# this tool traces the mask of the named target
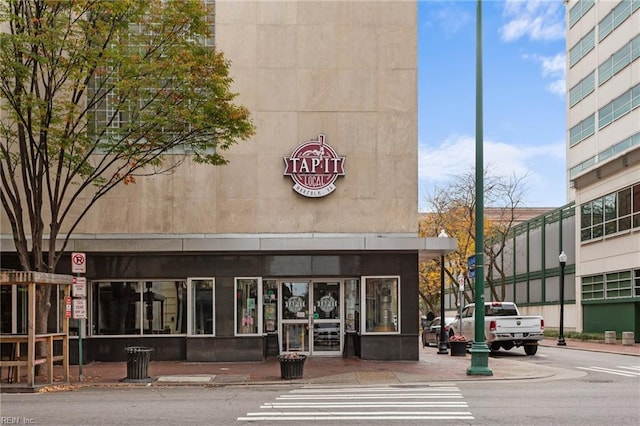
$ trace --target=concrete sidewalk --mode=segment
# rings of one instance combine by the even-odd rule
[[[490,380],[546,379],[566,377],[569,371],[522,361],[526,358],[523,348],[500,352],[489,357],[489,367],[493,374],[489,376],[467,376],[467,369],[471,364],[471,355],[457,356],[438,354],[438,349],[434,347],[420,348],[420,361],[369,361],[352,358],[333,357],[329,358],[310,357],[305,361],[303,379],[282,380],[279,362],[275,356],[261,362],[234,363],[230,362],[195,363],[176,361],[154,361],[152,356],[147,370],[152,380],[142,381],[121,381],[127,377],[127,362],[94,362],[82,367],[82,382],[79,378],[79,365],[70,366],[70,387],[97,386],[125,386],[198,385],[203,386],[277,384],[345,384],[365,385],[388,384],[407,384],[440,381],[448,382]],[[568,340],[563,350],[585,350],[609,352],[640,356],[640,345],[627,346]],[[556,347],[556,340],[546,339],[540,345]],[[60,367],[55,367],[55,378],[61,380]],[[2,392],[11,391],[8,384],[2,383]],[[571,374],[584,375],[580,371]]]

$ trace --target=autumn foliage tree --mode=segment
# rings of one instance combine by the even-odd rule
[[[118,185],[135,183],[137,178],[166,172],[180,165],[185,157],[164,154],[188,150],[194,161],[212,165],[225,165],[224,151],[253,134],[254,128],[247,109],[234,103],[228,61],[211,44],[212,15],[202,0],[163,1],[159,0],[6,0],[0,3],[0,153],[1,204],[12,232],[21,267],[26,271],[54,272],[72,234],[88,211],[106,194]],[[38,286],[36,332],[46,331],[49,302],[49,286]]]
[[[464,274],[465,288],[462,301],[457,300],[458,292],[454,292],[457,302],[463,305],[475,301],[475,289],[469,282],[467,260],[476,252],[475,241],[476,201],[475,171],[471,170],[469,172],[453,177],[447,185],[434,188],[427,198],[429,212],[420,217],[419,230],[421,237],[436,237],[441,230],[445,230],[449,237],[458,239],[457,250],[445,256],[444,267],[446,282],[457,283],[459,274]],[[497,262],[506,244],[506,240],[516,221],[516,209],[522,206],[525,189],[523,181],[524,177],[508,177],[492,175],[485,169],[484,176],[484,203],[486,207],[484,216],[485,244],[484,251],[486,263],[492,266],[499,276],[485,275],[485,284],[489,286],[493,300],[505,300],[505,273]],[[420,264],[420,299],[434,312],[440,312],[440,258],[433,261]],[[492,269],[485,267],[485,271]]]

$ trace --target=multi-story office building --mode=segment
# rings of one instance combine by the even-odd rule
[[[113,191],[94,208],[71,239],[69,251],[86,254],[89,304],[84,354],[91,360],[123,359],[125,346],[141,344],[155,348],[154,359],[184,359],[192,361],[257,360],[264,356],[266,344],[275,342],[278,353],[300,352],[312,355],[341,355],[348,344],[364,359],[418,359],[418,262],[455,249],[455,239],[418,238],[417,141],[417,5],[415,1],[252,1],[216,0],[215,5],[215,43],[230,61],[238,101],[249,108],[257,128],[255,137],[232,148],[223,167],[200,165],[188,160],[172,174],[147,178]],[[3,332],[21,332],[21,295],[2,294]],[[8,223],[2,216],[3,267],[18,266],[10,254],[13,248]],[[59,272],[70,273],[70,260],[61,260]],[[53,299],[53,311],[63,309],[59,299]]]
[[[603,1],[599,0],[571,0],[566,2],[567,50],[567,159],[569,199],[576,202],[575,258],[568,261],[575,264],[576,286],[576,328],[591,331],[615,330],[619,332],[635,330],[637,340],[640,332],[640,0]]]

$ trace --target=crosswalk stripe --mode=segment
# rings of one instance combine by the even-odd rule
[[[382,392],[386,394],[392,393],[409,392],[458,392],[458,388],[453,386],[435,386],[431,387],[403,388],[385,388],[383,387],[367,388],[347,387],[343,388],[318,388],[320,387],[295,389],[290,392],[293,394],[310,393],[325,393],[323,394],[350,392],[367,393]]]
[[[640,376],[640,373],[626,372],[620,371],[618,370],[592,366],[593,367],[576,367],[576,369],[578,369],[590,371],[610,374],[623,376],[628,377],[635,377]]]
[[[293,416],[297,415],[310,416],[331,416],[336,415],[355,416],[370,415],[371,411],[353,412],[332,411],[310,412],[282,412],[284,411],[276,412],[273,411],[268,413],[269,416]],[[449,412],[427,411],[407,411],[403,412],[391,411],[380,411],[375,414],[384,415],[443,415],[443,414],[450,415],[470,415],[470,412]],[[248,416],[260,415],[264,415],[264,413],[248,413]]]
[[[281,394],[275,398],[276,402],[263,403],[259,412],[249,412],[245,416],[236,418],[240,421],[297,421],[330,420],[334,421],[351,420],[468,420],[474,419],[458,388],[450,385],[426,385],[417,387],[343,387],[309,387],[291,390],[286,394]]]
[[[618,366],[618,368],[633,370],[640,371],[640,366]]]
[[[379,416],[375,415],[357,416],[351,416],[337,415],[329,417],[323,416],[294,416],[284,418],[280,416],[267,416],[263,415],[259,416],[238,417],[237,421],[269,421],[288,420],[303,421],[326,420],[472,420],[475,418],[471,415],[447,415],[441,414],[439,415],[423,415],[419,416],[415,415],[410,415],[406,416],[402,415],[393,415]]]
[[[399,403],[395,402],[386,404],[378,402],[379,403],[295,403],[268,403],[264,404],[259,408],[266,409],[276,408],[280,409],[285,408],[400,408],[404,407],[411,408],[468,408],[467,404],[463,402],[459,403],[427,403],[421,402]]]
[[[426,398],[430,399],[443,398],[462,398],[462,395],[458,394],[411,394],[389,395],[379,395],[375,396],[369,395],[360,395],[351,394],[347,395],[306,395],[284,395],[275,399],[280,400],[295,400],[306,399],[310,400],[343,399],[405,399]]]

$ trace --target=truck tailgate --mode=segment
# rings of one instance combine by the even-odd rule
[[[542,333],[541,322],[541,317],[531,316],[522,316],[520,317],[499,317],[494,319],[496,323],[494,332],[498,335],[510,334],[515,338],[527,337],[529,333]]]

